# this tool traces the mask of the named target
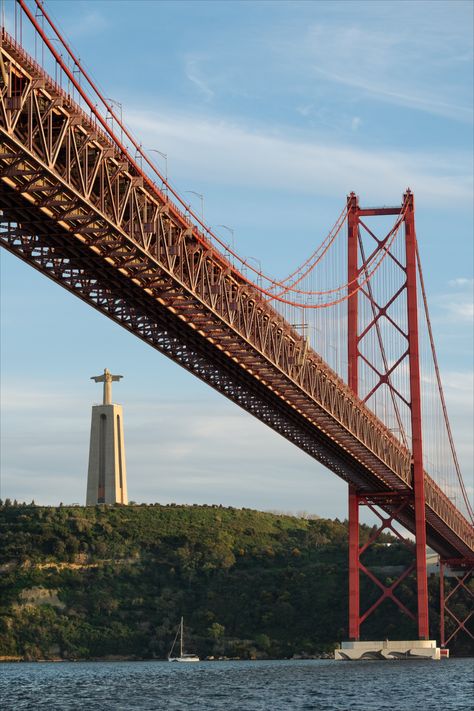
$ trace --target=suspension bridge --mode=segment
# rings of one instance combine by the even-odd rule
[[[288,439],[348,483],[349,523],[349,638],[358,641],[362,622],[387,598],[417,622],[419,640],[429,640],[426,544],[438,552],[442,565],[457,571],[457,590],[472,595],[468,583],[474,567],[474,516],[456,455],[437,361],[415,231],[415,196],[407,189],[398,206],[362,207],[356,194],[350,193],[333,228],[309,258],[285,278],[276,279],[251,264],[193,212],[124,124],[110,100],[105,99],[56,26],[41,1],[16,0],[13,27],[2,26],[0,64],[0,237],[3,247],[183,367]],[[363,563],[361,556],[383,530],[403,538],[393,523],[399,522],[415,539],[413,564],[388,588]],[[382,522],[367,545],[359,545],[359,506],[369,506]],[[444,630],[445,611],[455,622],[451,636],[461,631],[474,638],[467,619],[458,619],[450,609],[441,584],[441,645],[449,643]],[[396,587],[411,573],[416,573],[417,604],[414,612],[396,597]],[[364,573],[380,588],[380,598],[362,613],[359,574]]]

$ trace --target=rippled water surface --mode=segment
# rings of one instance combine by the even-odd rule
[[[420,711],[430,708],[441,708],[445,711],[472,711],[474,659],[453,659],[442,661],[336,662],[329,660],[300,661],[212,662],[184,665],[170,664],[166,662],[24,663],[0,665],[0,705],[3,711],[42,710],[59,711],[134,711],[188,711],[285,711],[289,709],[336,711]]]

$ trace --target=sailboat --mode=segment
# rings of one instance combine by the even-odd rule
[[[168,662],[199,662],[200,658],[194,654],[189,654],[183,653],[183,632],[184,628],[183,621],[183,617],[182,617],[172,646],[170,651],[168,655]],[[179,656],[173,656],[173,652],[178,638],[178,634],[180,638],[180,652]]]

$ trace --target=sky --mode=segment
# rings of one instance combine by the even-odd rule
[[[47,0],[46,7],[105,95],[122,104],[124,120],[145,148],[166,153],[169,180],[199,213],[202,205],[192,191],[202,194],[205,221],[212,226],[227,225],[233,229],[238,253],[261,262],[266,272],[284,277],[313,251],[332,227],[350,191],[358,193],[362,205],[399,204],[407,186],[415,192],[418,238],[447,401],[465,480],[472,483],[473,303],[473,149],[472,3],[463,1],[359,2],[209,1]],[[3,250],[1,256],[1,497],[49,504],[85,502],[91,404],[101,401],[100,386],[89,379],[106,368],[125,377],[114,388],[114,400],[124,406],[129,498],[138,502],[209,503],[346,518],[347,485],[306,455],[170,361]],[[5,0],[6,23],[12,25],[12,3]],[[159,168],[165,169],[164,158],[153,153]]]

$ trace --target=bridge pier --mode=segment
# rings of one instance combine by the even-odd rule
[[[335,660],[342,661],[377,660],[427,659],[439,660],[441,657],[441,651],[434,640],[420,640],[398,641],[385,640],[383,641],[370,641],[342,642],[341,647],[335,650]]]

